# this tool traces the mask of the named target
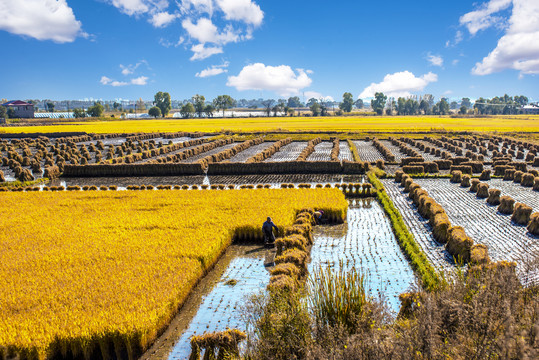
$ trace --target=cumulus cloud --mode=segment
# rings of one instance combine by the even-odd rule
[[[322,93],[314,91],[308,91],[304,92],[304,95],[307,100],[309,100],[313,98],[317,100],[328,101],[334,101],[334,98],[330,96],[324,96]]]
[[[165,11],[163,12],[158,12],[152,15],[152,16],[149,21],[154,27],[158,28],[162,28],[167,26],[173,22],[178,16],[179,15],[169,13]]]
[[[34,38],[38,40],[51,40],[58,43],[62,43],[73,42],[78,36],[87,37],[89,35],[82,31],[82,23],[76,19],[72,9],[68,5],[66,0],[2,0],[0,3],[0,29],[18,35],[26,36]]]
[[[228,71],[229,62],[226,62],[221,65],[214,65],[199,72],[195,75],[196,77],[203,78],[214,76],[224,73],[227,73]]]
[[[254,29],[262,24],[264,18],[264,14],[259,5],[252,0],[177,0],[173,1],[167,0],[105,0],[125,14],[138,17],[147,17],[149,23],[158,28],[163,28],[169,25],[177,19],[182,17],[182,27],[186,34],[185,38],[180,36],[181,41],[177,43],[161,38],[158,43],[166,47],[177,46],[183,43],[190,44],[193,52],[192,60],[201,60],[216,54],[222,53],[224,45],[252,39]]]
[[[189,19],[184,20],[182,23],[183,28],[187,31],[191,38],[195,39],[202,44],[209,43],[218,44],[223,45],[230,42],[234,42],[238,41],[239,37],[231,27],[227,27],[221,34],[217,28],[209,18],[200,18],[195,24]]]
[[[222,47],[218,46],[211,46],[207,47],[203,44],[198,44],[191,47],[191,51],[193,52],[193,56],[189,59],[193,61],[196,60],[202,60],[217,54],[223,53],[223,51]]]
[[[438,55],[434,55],[430,53],[427,55],[427,59],[432,66],[437,66],[442,67],[443,65],[443,60],[442,56]]]
[[[217,4],[221,10],[225,13],[225,18],[228,20],[244,21],[247,24],[258,26],[263,22],[264,14],[259,5],[250,0],[216,0]]]
[[[227,86],[234,87],[239,91],[252,90],[265,90],[272,91],[281,96],[286,96],[298,94],[300,90],[310,86],[312,81],[304,70],[298,68],[296,72],[289,66],[285,65],[277,66],[267,66],[261,63],[255,63],[244,67],[237,76],[229,76]]]
[[[483,3],[477,10],[468,13],[460,17],[460,24],[466,26],[471,35],[475,35],[479,31],[486,29],[492,26],[503,27],[504,25],[504,19],[501,17],[492,15],[508,8],[511,4],[513,0],[491,0],[487,3]],[[536,2],[536,0],[525,0],[531,2]]]
[[[135,78],[131,79],[129,82],[121,81],[114,80],[106,76],[102,76],[99,82],[103,85],[107,85],[115,87],[118,87],[130,85],[138,85],[142,86],[147,84],[148,77],[142,76]]]
[[[429,83],[435,82],[439,79],[436,74],[430,72],[420,77],[417,77],[412,73],[408,71],[405,71],[392,74],[387,74],[381,83],[373,83],[364,89],[358,98],[367,98],[374,97],[375,92],[381,92],[388,96],[397,97],[405,97],[410,96],[412,92],[422,91]]]
[[[508,22],[509,25],[505,33],[499,40],[495,49],[491,52],[480,62],[478,62],[472,70],[472,74],[479,75],[487,75],[507,69],[514,69],[520,71],[521,76],[524,74],[539,74],[539,2],[536,0],[513,0],[513,6],[512,13]]]

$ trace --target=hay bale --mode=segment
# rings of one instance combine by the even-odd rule
[[[481,182],[481,181],[477,179],[473,179],[471,180],[471,184],[470,191],[472,192],[476,192],[478,191],[478,187]]]
[[[515,171],[513,178],[513,181],[516,183],[521,183],[523,174],[525,174],[521,171]]]
[[[436,163],[438,166],[439,170],[449,170],[453,164],[452,160],[435,160],[434,163]]]
[[[529,223],[532,212],[533,211],[531,207],[526,205],[522,203],[516,203],[514,207],[513,215],[511,219],[514,222],[518,224],[525,225]]]
[[[397,170],[395,173],[395,182],[400,183],[402,181],[402,177],[404,174],[405,173],[401,170]]]
[[[491,170],[483,170],[479,178],[479,180],[483,181],[490,180],[491,178]]]
[[[533,213],[530,217],[530,221],[529,224],[527,228],[530,233],[534,235],[539,235],[539,212],[535,212],[537,213]]]
[[[447,243],[449,236],[449,231],[451,227],[451,224],[448,217],[446,213],[439,213],[435,215],[433,223],[433,233],[434,237],[438,242],[443,243]]]
[[[500,200],[501,190],[497,189],[489,189],[488,191],[489,195],[487,201],[488,204],[493,205],[498,205],[500,204]]]
[[[6,181],[4,175],[3,171],[0,170],[0,182],[4,182]]]
[[[528,173],[524,174],[523,174],[521,179],[520,184],[525,187],[532,187],[534,186],[535,178],[534,174]]]
[[[514,176],[516,172],[517,171],[513,168],[508,168],[510,169],[506,169],[503,175],[503,180],[506,181],[510,181],[514,180]]]
[[[401,186],[404,187],[406,182],[406,180],[411,179],[411,178],[408,174],[404,174],[401,178]]]
[[[471,175],[473,174],[472,167],[468,165],[452,165],[450,169],[451,172],[456,171],[461,171],[462,173]]]
[[[462,172],[459,170],[455,170],[451,171],[451,173],[452,176],[450,181],[453,183],[461,183],[462,181]]]
[[[471,247],[470,256],[470,263],[473,265],[481,265],[490,263],[490,259],[488,253],[488,248],[486,245],[482,244],[475,244]]]
[[[500,199],[500,204],[498,208],[498,211],[503,214],[511,214],[513,213],[514,209],[515,200],[513,199],[509,196],[502,196]]]
[[[489,190],[489,185],[485,183],[481,183],[478,185],[477,196],[479,198],[487,198],[489,197],[489,193],[488,188]]]
[[[469,187],[471,186],[470,182],[471,180],[471,176],[469,175],[465,175],[462,177],[461,186],[462,187]]]
[[[425,172],[425,170],[423,166],[421,165],[407,165],[402,167],[403,172],[407,174],[421,174]]]
[[[535,177],[534,181],[533,190],[538,191],[539,191],[539,177]]]
[[[451,227],[449,230],[449,236],[448,241],[446,244],[446,250],[455,258],[458,263],[465,263],[469,262],[471,253],[471,249],[473,245],[473,240],[469,237],[467,235],[462,227],[459,226],[455,227]]]

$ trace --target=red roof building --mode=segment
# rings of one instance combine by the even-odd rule
[[[11,118],[34,118],[34,105],[20,100],[13,100],[15,101],[10,101],[1,105],[2,106],[8,109],[12,109],[11,114],[12,112]]]

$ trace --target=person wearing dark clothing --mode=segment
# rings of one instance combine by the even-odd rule
[[[265,244],[271,244],[275,242],[275,236],[273,232],[274,227],[278,233],[278,229],[277,227],[273,222],[271,218],[272,217],[268,217],[266,223],[265,221],[262,227],[262,230],[264,234]]]

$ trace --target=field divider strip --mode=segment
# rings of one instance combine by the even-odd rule
[[[419,246],[404,221],[400,212],[395,206],[393,202],[387,194],[383,185],[372,171],[367,174],[369,180],[376,190],[376,195],[377,199],[390,219],[391,225],[401,248],[410,262],[412,267],[420,277],[423,287],[429,291],[433,291],[439,288],[442,282],[439,276],[421,248]]]

